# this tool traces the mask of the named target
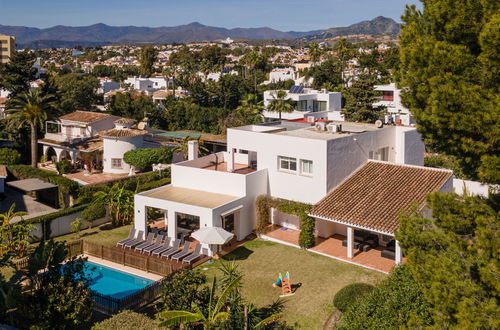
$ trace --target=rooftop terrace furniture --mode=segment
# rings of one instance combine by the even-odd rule
[[[174,239],[174,240],[172,243],[173,246],[169,246],[169,244],[165,244],[165,246],[152,252],[153,255],[161,256],[161,254],[170,250],[175,249],[177,252],[180,246],[180,240]]]
[[[129,241],[134,240],[135,238],[136,231],[135,228],[132,228],[129,233],[129,236],[125,239],[122,240],[117,243],[117,246],[122,246]]]
[[[176,254],[171,256],[172,261],[173,260],[180,261],[185,257],[191,254],[191,253],[189,250],[190,246],[190,242],[186,241],[184,245],[184,247],[182,251]],[[198,245],[200,245],[199,243]]]
[[[143,249],[142,252],[151,254],[154,250],[161,248],[166,245],[167,246],[169,246],[170,238],[166,237],[164,236],[166,235],[158,235],[156,240],[155,244],[152,245]]]
[[[135,250],[141,252],[143,248],[147,247],[154,244],[153,243],[153,242],[156,237],[156,234],[151,232],[150,232],[147,237],[145,241],[144,242],[140,244],[135,247]]]
[[[201,253],[201,244],[198,244],[195,249],[194,252],[187,256],[181,261],[190,264],[199,258],[200,258],[206,255]]]
[[[178,248],[176,249],[172,248],[172,249],[165,252],[160,255],[168,259],[172,256],[180,252],[180,249]],[[190,242],[185,242],[183,247],[182,251],[189,251]]]
[[[130,249],[139,244],[143,243],[145,241],[141,238],[144,234],[144,231],[139,231],[137,235],[137,238],[133,240],[129,241],[124,244],[123,243],[123,247],[127,248],[131,248]]]

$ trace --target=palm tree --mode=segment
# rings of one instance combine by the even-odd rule
[[[263,119],[263,115],[262,112],[264,108],[262,101],[258,101],[256,94],[247,94],[242,100],[240,106],[236,108],[236,113],[239,118],[246,124],[254,124],[261,123]]]
[[[226,288],[225,288],[215,304],[214,304],[216,285],[216,278],[214,277],[210,293],[207,316],[204,314],[199,306],[195,304],[191,305],[194,312],[186,311],[166,311],[158,313],[157,317],[164,319],[159,325],[161,327],[170,327],[178,325],[197,323],[202,324],[204,329],[215,329],[219,323],[227,320],[230,316],[229,312],[223,310],[230,295],[238,285],[242,278],[242,276],[238,276],[230,282]]]
[[[320,59],[323,52],[322,51],[322,50],[317,43],[310,43],[308,47],[309,48],[308,53],[309,56],[313,64],[316,64]]]
[[[30,125],[31,135],[31,164],[33,168],[37,168],[37,127],[43,127],[44,121],[55,118],[56,114],[56,100],[54,96],[50,94],[43,94],[40,88],[38,88],[18,95],[9,102],[9,107],[7,111],[9,114],[8,119],[10,125],[18,129],[26,125]]]
[[[260,57],[259,53],[254,50],[244,55],[243,60],[245,65],[253,69],[254,73],[254,93],[258,92],[257,91],[257,86],[256,67],[259,62],[260,58]]]
[[[15,212],[16,205],[14,202],[10,207],[8,211],[5,213],[0,213],[0,218],[1,226],[4,227],[8,226],[13,218],[18,217],[22,218],[23,216],[28,214],[27,212],[19,211],[20,212]]]
[[[131,222],[133,217],[134,192],[125,189],[125,186],[120,187],[117,182],[112,188],[107,191],[102,190],[94,193],[94,199],[93,203],[102,203],[102,205],[107,205],[112,224],[115,226],[127,224]]]
[[[293,111],[293,107],[290,101],[291,100],[286,99],[287,95],[287,92],[282,90],[278,90],[280,91],[275,92],[271,101],[268,107],[268,111],[274,112],[278,112],[279,114],[279,120],[281,120],[281,113],[283,112],[288,113]]]

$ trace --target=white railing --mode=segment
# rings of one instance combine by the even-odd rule
[[[44,138],[46,139],[55,141],[59,142],[63,142],[74,143],[84,139],[88,138],[88,136],[69,136],[65,134],[61,133],[50,133],[46,132]]]

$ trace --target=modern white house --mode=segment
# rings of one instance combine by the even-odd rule
[[[292,67],[288,67],[286,68],[276,68],[271,71],[269,75],[269,79],[268,83],[273,83],[281,81],[291,80],[295,80],[296,78],[295,69]]]
[[[410,112],[407,108],[402,105],[400,96],[401,90],[397,88],[395,83],[391,83],[386,85],[374,85],[374,90],[382,92],[382,95],[378,101],[372,105],[376,107],[379,106],[383,106],[387,108],[386,122],[390,122],[398,124],[407,125],[411,125],[415,123]]]
[[[309,117],[310,116],[317,118],[332,120],[345,120],[341,112],[341,93],[337,92],[328,92],[324,90],[320,91],[300,86],[293,86],[287,93],[286,99],[292,102],[294,108],[293,112],[280,114],[282,119],[291,120]],[[264,92],[264,106],[267,108],[276,97],[278,91],[274,90],[269,90]],[[275,119],[279,118],[279,113],[264,110],[263,114],[266,119]]]
[[[105,94],[112,91],[121,89],[120,88],[120,84],[119,83],[112,80],[113,79],[105,78],[99,78],[100,87],[98,88],[97,93],[100,94]]]
[[[144,92],[149,95],[160,89],[166,89],[168,84],[167,80],[163,77],[151,77],[147,78],[139,77],[129,77],[123,82],[130,85],[132,89]]]
[[[329,207],[323,201],[357,173],[362,173],[365,177],[371,173],[371,163],[390,166],[387,178],[383,171],[368,179],[381,183],[391,182],[392,188],[401,182],[403,189],[395,190],[400,196],[392,196],[395,210],[390,211],[391,217],[416,196],[419,202],[426,193],[436,190],[449,191],[451,171],[423,168],[424,145],[418,132],[413,127],[393,126],[377,127],[376,125],[345,122],[321,122],[311,123],[282,121],[227,129],[227,151],[198,158],[196,141],[190,143],[189,160],[171,165],[172,180],[171,184],[135,195],[135,229],[148,232],[148,207],[163,210],[165,224],[169,237],[178,238],[202,227],[221,227],[233,233],[237,240],[242,240],[253,232],[256,223],[255,202],[258,195],[263,195],[315,205],[312,216],[316,219],[316,236],[326,238],[338,234],[353,239],[345,244],[352,249],[349,254],[343,247],[345,258],[353,257],[354,241],[354,229],[374,232],[372,227],[359,225],[347,225],[350,218],[340,219],[343,227],[324,222],[328,214],[319,212]],[[354,190],[343,190],[342,197],[370,201],[377,205],[376,193],[364,198],[362,186]],[[300,225],[297,218],[272,216],[273,225],[300,230]],[[394,240],[394,232],[384,231],[377,240],[383,246]],[[401,250],[391,256],[393,262],[400,262]],[[363,215],[365,205],[360,205],[359,214]],[[419,182],[419,175],[429,179]],[[416,189],[418,195],[407,193]],[[399,197],[405,197],[399,205]],[[427,175],[438,172],[438,176]],[[391,188],[380,188],[390,192]]]

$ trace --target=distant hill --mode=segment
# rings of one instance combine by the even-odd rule
[[[252,39],[263,40],[304,38],[308,40],[318,40],[330,38],[340,35],[361,34],[371,34],[396,36],[399,32],[399,24],[390,18],[378,17],[373,20],[361,22],[347,27],[332,28],[327,30],[319,30],[303,32],[290,31],[285,33],[268,27],[250,28],[237,28],[229,29],[218,27],[207,26],[197,22],[189,24],[170,27],[159,27],[155,28],[147,27],[127,26],[115,27],[100,23],[88,26],[78,27],[64,26],[60,25],[44,29],[29,27],[0,25],[0,33],[15,36],[20,47],[43,48],[58,47],[91,46],[111,44],[130,43],[182,43],[204,41],[229,38],[236,39]]]
[[[311,34],[304,36],[304,39],[311,40],[322,40],[345,36],[356,35],[389,36],[393,38],[396,38],[400,31],[400,24],[390,18],[379,16],[372,20],[368,21],[364,21],[345,27],[339,27],[327,29],[315,34]]]

